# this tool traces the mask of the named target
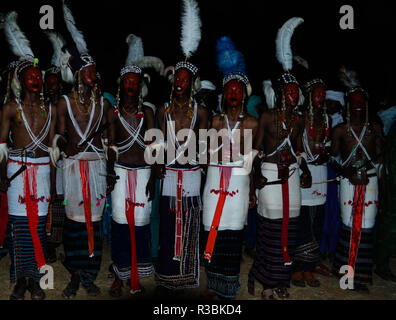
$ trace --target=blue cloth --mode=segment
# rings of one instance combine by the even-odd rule
[[[391,127],[392,127],[393,122],[396,120],[396,106],[394,106],[385,110],[382,110],[377,113],[383,123],[384,134],[387,136]]]
[[[111,225],[112,209],[112,205],[111,194],[106,197],[106,203],[102,218],[103,230],[103,234],[106,238],[106,243],[111,246]]]
[[[334,183],[328,183],[327,200],[325,206],[325,215],[323,233],[321,243],[320,252],[324,253],[325,252],[331,253],[335,252],[338,240],[341,223],[340,210],[338,194],[338,184]],[[336,177],[336,172],[328,165],[328,179],[332,179]]]
[[[116,103],[116,99],[111,93],[105,92],[103,93],[103,97],[109,101],[112,106],[114,106]]]
[[[245,244],[246,248],[253,249],[255,248],[256,239],[257,219],[257,214],[258,216],[257,210],[257,206],[255,206],[255,207],[249,210],[248,213],[247,221],[247,225],[245,228]]]

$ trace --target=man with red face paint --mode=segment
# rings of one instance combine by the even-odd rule
[[[199,217],[201,205],[200,193],[201,177],[201,171],[195,154],[185,157],[183,152],[178,152],[183,148],[188,148],[190,143],[196,143],[196,139],[199,135],[198,129],[207,129],[208,121],[208,113],[206,108],[199,106],[193,98],[194,88],[197,82],[198,68],[189,62],[180,62],[176,64],[170,101],[158,108],[157,117],[159,127],[168,141],[166,166],[162,168],[159,178],[163,179],[160,203],[159,264],[156,270],[156,277],[159,295],[163,291],[199,287],[199,250],[198,246],[199,232]],[[188,136],[180,140],[176,136],[181,129],[188,129]]]
[[[348,86],[346,123],[339,124],[333,130],[331,142],[331,164],[341,177],[339,194],[341,211],[341,218],[342,222],[339,239],[334,262],[334,272],[338,274],[342,266],[349,266],[348,275],[354,278],[354,290],[369,292],[367,285],[372,283],[373,250],[374,243],[373,234],[379,204],[379,179],[384,178],[382,162],[382,146],[383,134],[380,124],[370,122],[368,108],[368,95],[355,78],[351,76],[352,72],[342,69],[344,84]],[[340,151],[342,162],[340,165],[335,158]]]
[[[64,265],[72,276],[71,281],[63,292],[63,297],[68,298],[74,297],[79,287],[80,282],[90,295],[95,296],[99,294],[100,290],[94,283],[101,265],[102,243],[102,216],[105,204],[106,195],[112,191],[115,179],[111,174],[107,172],[101,134],[104,130],[110,103],[98,93],[96,67],[92,58],[86,54],[80,57],[73,56],[74,63],[69,63],[75,76],[74,88],[71,93],[60,98],[57,109],[58,114],[57,123],[57,137],[53,144],[61,143],[60,147],[64,154],[62,166],[63,179],[64,202],[66,213],[66,218],[64,223],[63,242],[66,256]],[[78,65],[79,69],[74,69],[77,59]],[[84,255],[81,249],[87,250]]]
[[[312,274],[320,260],[320,255],[319,248],[321,241],[327,191],[327,168],[326,164],[328,157],[328,153],[325,147],[329,140],[331,121],[328,117],[325,106],[326,87],[323,80],[316,78],[307,82],[304,86],[308,107],[304,115],[305,126],[302,139],[304,150],[307,156],[308,167],[311,173],[312,179],[312,184],[311,188],[301,189],[302,203],[300,214],[298,218],[296,247],[294,257],[293,273],[291,280],[294,285],[304,288],[306,284],[311,287],[317,287],[321,284]]]
[[[49,203],[54,192],[53,184],[50,180],[50,171],[54,172],[54,168],[50,168],[49,148],[47,146],[54,135],[55,123],[55,108],[44,103],[42,96],[43,82],[40,69],[30,59],[20,63],[14,73],[14,85],[17,80],[21,90],[15,91],[16,99],[4,104],[1,122],[0,141],[6,141],[11,131],[13,145],[9,152],[8,163],[4,157],[1,162],[0,183],[1,192],[7,192],[9,217],[8,228],[11,237],[8,246],[11,258],[11,282],[17,282],[10,299],[23,300],[26,289],[30,291],[32,299],[37,300],[46,298],[44,292],[40,287],[39,282],[42,275],[39,271],[46,263],[44,255],[45,245],[45,229]],[[26,170],[22,169],[23,164],[27,166]]]
[[[154,172],[145,160],[146,143],[144,139],[146,131],[154,128],[154,110],[142,100],[147,92],[144,72],[138,65],[128,64],[128,58],[125,67],[121,70],[119,90],[117,96],[117,105],[108,112],[108,118],[111,125],[109,130],[108,171],[119,178],[111,195],[112,199],[111,248],[113,262],[112,269],[115,278],[110,290],[110,295],[117,297],[122,295],[123,280],[127,280],[132,295],[143,291],[139,279],[149,277],[155,273],[151,258],[150,216],[154,195],[155,179]],[[129,52],[134,49],[133,43],[130,43]]]
[[[256,197],[252,174],[244,168],[244,156],[249,156],[252,151],[252,143],[258,128],[258,121],[253,117],[246,114],[246,106],[251,90],[249,81],[245,74],[236,72],[225,76],[223,82],[223,113],[214,116],[211,127],[218,132],[222,130],[228,132],[222,139],[220,148],[209,148],[210,161],[207,173],[206,183],[203,193],[203,223],[205,231],[206,246],[204,254],[207,279],[207,296],[211,297],[217,295],[224,298],[232,299],[236,298],[237,292],[240,288],[239,278],[244,228],[247,217],[248,209],[254,207],[256,203]],[[245,135],[250,129],[251,137]]]
[[[311,185],[311,175],[306,162],[302,141],[302,136],[304,129],[304,123],[295,111],[299,100],[299,85],[292,73],[286,72],[276,82],[275,91],[278,108],[265,111],[259,119],[259,128],[254,145],[254,149],[261,149],[262,144],[267,154],[257,157],[255,165],[256,185],[259,190],[258,203],[258,227],[256,256],[251,270],[249,274],[249,292],[254,293],[254,280],[259,281],[263,286],[262,298],[267,299],[273,299],[273,289],[281,300],[289,297],[287,290],[290,284],[290,275],[295,244],[297,223],[301,205],[301,196],[300,187],[308,189]],[[268,241],[274,241],[275,246],[267,247]],[[301,178],[299,174],[299,167],[302,171]]]

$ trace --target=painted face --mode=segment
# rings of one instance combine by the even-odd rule
[[[287,106],[293,107],[297,106],[299,99],[299,88],[297,84],[293,83],[290,83],[286,85],[285,92],[285,102]]]
[[[320,86],[319,86],[315,88],[312,93],[312,104],[314,108],[323,108],[324,103],[326,95],[326,91],[324,87]]]
[[[37,68],[33,67],[28,69],[25,73],[25,85],[28,91],[36,93],[38,93],[41,91],[43,84],[42,76],[41,71]]]
[[[350,107],[352,111],[359,112],[365,111],[366,107],[366,99],[365,95],[361,92],[354,92],[356,93],[352,93],[350,97]]]
[[[49,75],[46,79],[46,83],[45,83],[48,94],[51,95],[55,94],[59,91],[60,87],[59,81],[57,76],[53,75]]]
[[[240,81],[236,80],[230,80],[226,85],[224,92],[224,98],[228,105],[232,107],[234,107],[238,106],[242,103],[244,92],[243,84]]]
[[[97,81],[97,76],[96,67],[93,65],[88,65],[90,66],[86,67],[80,71],[81,79],[84,84],[90,87],[94,87],[96,85]]]
[[[124,92],[125,92],[127,96],[131,97],[135,96],[139,89],[140,80],[140,76],[136,74],[132,73],[128,73],[124,76],[122,85],[123,83]]]
[[[176,94],[180,96],[184,95],[186,93],[190,86],[191,82],[191,77],[190,73],[186,70],[182,69],[180,69],[175,73],[174,80],[174,89]]]

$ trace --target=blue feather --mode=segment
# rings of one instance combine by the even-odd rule
[[[244,57],[242,53],[236,49],[234,44],[230,38],[226,36],[220,38],[217,42],[216,47],[216,59],[219,70],[226,76],[234,72],[238,72],[245,73],[246,68],[245,61]]]

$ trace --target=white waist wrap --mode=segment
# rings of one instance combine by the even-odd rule
[[[41,157],[39,158],[27,158],[26,163],[27,169],[16,177],[12,182],[7,192],[8,204],[8,212],[10,215],[21,216],[27,216],[26,205],[25,180],[26,174],[29,181],[30,194],[38,204],[38,216],[44,216],[48,214],[48,208],[50,197],[50,161],[49,157]],[[11,177],[22,165],[19,157],[10,156],[8,160],[7,169],[7,176]]]
[[[233,167],[230,169],[232,170],[228,188],[228,193],[226,197],[220,221],[218,230],[239,230],[243,229],[247,216],[249,204],[249,197],[250,181],[249,176],[243,168]],[[207,178],[203,194],[203,224],[206,231],[209,231],[210,229],[220,195],[221,166],[208,166]]]
[[[283,213],[282,186],[280,183],[275,185],[269,185],[259,190],[258,203],[258,213],[262,216],[269,219],[283,219]],[[300,181],[299,168],[297,163],[296,163],[289,166],[289,177],[288,181],[289,199],[289,217],[292,218],[298,217],[300,213],[301,201]],[[278,169],[277,164],[265,162],[261,165],[262,175],[267,178],[269,183],[270,182],[279,180],[278,175]]]
[[[175,168],[166,168],[166,174],[164,180],[163,179],[162,194],[163,196],[167,196],[176,197],[177,195],[178,172],[182,172],[182,179],[183,197],[191,197],[200,196],[201,174],[200,168],[198,165],[197,167],[185,169]]]
[[[115,172],[120,178],[115,185],[112,195],[112,217],[115,222],[119,224],[128,224],[126,213],[127,208],[126,204],[126,200],[134,201],[136,203],[134,213],[135,226],[143,226],[149,224],[152,205],[152,201],[148,201],[148,197],[146,194],[146,187],[150,177],[151,172],[151,168],[147,167],[141,168],[128,168],[115,165]],[[133,191],[129,188],[128,177],[128,172],[136,175],[136,187]]]
[[[87,178],[89,182],[91,201],[92,222],[100,221],[101,220],[105,204],[106,192],[106,177],[100,174],[106,174],[106,169],[103,165],[103,157],[99,158],[95,152],[84,152],[68,158],[63,159],[63,165],[62,169],[63,175],[63,185],[66,215],[68,218],[77,222],[86,222],[85,217],[85,213],[83,201],[83,196],[80,167],[80,162],[86,160],[88,161],[89,174]]]
[[[378,177],[374,176],[369,178],[369,182],[366,186],[365,199],[365,203],[363,209],[364,210],[363,215],[362,228],[373,228],[375,223],[375,219],[377,214],[378,196]],[[352,206],[354,199],[355,186],[350,183],[348,179],[342,178],[340,182],[339,197],[341,213],[341,217],[343,224],[349,227],[352,227],[352,220],[353,222],[352,211],[353,207]],[[367,171],[367,174],[372,174],[376,172],[375,168]]]
[[[327,165],[314,165],[308,164],[308,167],[311,173],[312,179],[312,184],[311,188],[301,188],[302,202],[302,206],[316,206],[325,204],[327,195],[327,182],[325,182],[327,179]],[[323,182],[325,183],[315,184],[313,183]],[[300,169],[300,175],[302,172]]]

